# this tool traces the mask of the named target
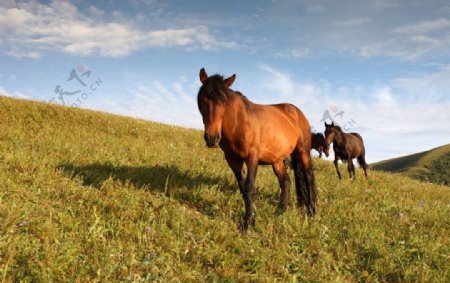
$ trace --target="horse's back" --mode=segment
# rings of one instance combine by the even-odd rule
[[[365,153],[365,149],[363,139],[361,135],[357,133],[353,132],[348,134],[352,139],[352,144],[353,149],[357,155],[363,154]]]
[[[309,123],[306,117],[302,111],[296,106],[292,104],[288,103],[282,103],[280,104],[279,104],[267,105],[276,109],[282,113],[284,115],[286,115],[290,117],[295,121],[297,126],[299,126],[303,129],[309,128]]]
[[[286,114],[291,115],[298,115],[296,114],[300,111],[301,112],[295,105],[287,103],[281,103],[279,104],[275,104],[267,105],[268,107],[272,107]]]
[[[263,161],[266,160],[267,163],[271,163],[271,160],[282,158],[287,158],[292,152],[300,139],[304,144],[306,141],[310,148],[311,139],[309,123],[304,115],[296,106],[286,103],[281,104],[265,105],[256,104],[254,105],[253,112],[256,116],[253,127],[259,128],[260,136],[260,149]]]
[[[360,139],[362,143],[363,141],[363,139],[361,135],[355,132],[351,133],[349,133],[349,134],[354,136]]]
[[[303,112],[296,106],[292,104],[286,103],[282,103],[280,104],[268,105],[275,108],[282,113],[282,115],[288,116],[294,124],[299,135],[300,139],[310,140],[308,141],[311,142],[311,135],[310,126],[309,122]]]
[[[286,103],[282,103],[280,104],[274,104],[268,105],[258,104],[254,104],[254,111],[256,114],[258,119],[270,124],[271,123],[275,123],[279,124],[278,127],[289,126],[291,125],[297,128],[302,120],[306,119],[303,113],[294,105]],[[280,126],[280,122],[285,122],[283,123]]]

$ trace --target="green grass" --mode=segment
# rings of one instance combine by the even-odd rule
[[[384,171],[399,173],[410,177],[429,182],[450,186],[450,144],[449,144],[426,151],[402,157],[381,161],[371,165],[374,169]]]
[[[369,180],[364,180],[361,169],[356,170],[357,179],[338,181],[332,163],[315,159],[315,174],[319,192],[318,215],[310,219],[305,216],[305,210],[295,207],[295,190],[291,187],[290,207],[284,215],[275,215],[279,189],[270,167],[261,167],[257,176],[256,226],[243,236],[238,229],[243,212],[243,202],[231,171],[226,164],[221,151],[206,149],[200,131],[175,127],[97,112],[0,97],[0,277],[2,281],[49,282],[159,282],[450,282],[450,190],[446,187],[424,183],[404,177],[376,171],[369,171]]]

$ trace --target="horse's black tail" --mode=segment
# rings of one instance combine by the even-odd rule
[[[359,156],[358,155],[357,160],[359,165],[364,171],[366,179],[367,177],[367,168],[368,166],[365,160],[365,155],[363,154]]]
[[[357,157],[357,159],[358,163],[361,168],[367,167],[367,164],[365,160],[364,156],[360,155],[362,156]]]
[[[310,216],[314,215],[316,211],[317,195],[312,165],[312,160],[308,173],[305,164],[297,150],[295,150],[291,155],[292,167],[294,171],[295,178],[295,182],[297,197],[297,201],[299,206],[305,206],[308,211],[308,215]]]

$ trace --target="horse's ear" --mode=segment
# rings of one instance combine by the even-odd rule
[[[331,126],[332,127],[336,126],[334,125],[334,121],[332,121]]]
[[[324,124],[326,128],[330,126],[326,123],[326,122],[325,120],[324,123]]]
[[[226,86],[229,87],[232,85],[236,77],[236,76],[234,73],[232,76],[224,80]]]
[[[203,68],[200,70],[199,77],[202,84],[205,83],[208,78],[208,76],[204,68]]]

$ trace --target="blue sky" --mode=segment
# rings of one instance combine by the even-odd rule
[[[257,103],[291,102],[304,111],[316,131],[324,131],[322,119],[325,111],[348,130],[359,132],[365,139],[368,163],[425,150],[450,142],[450,3],[446,1],[395,1],[379,0],[357,1],[171,1],[145,0],[115,1],[7,1],[0,1],[0,94],[62,104],[61,97],[66,105],[99,110],[171,124],[201,129],[202,121],[196,105],[196,97],[199,86],[198,71],[204,66],[209,74],[238,75],[233,87]]]

